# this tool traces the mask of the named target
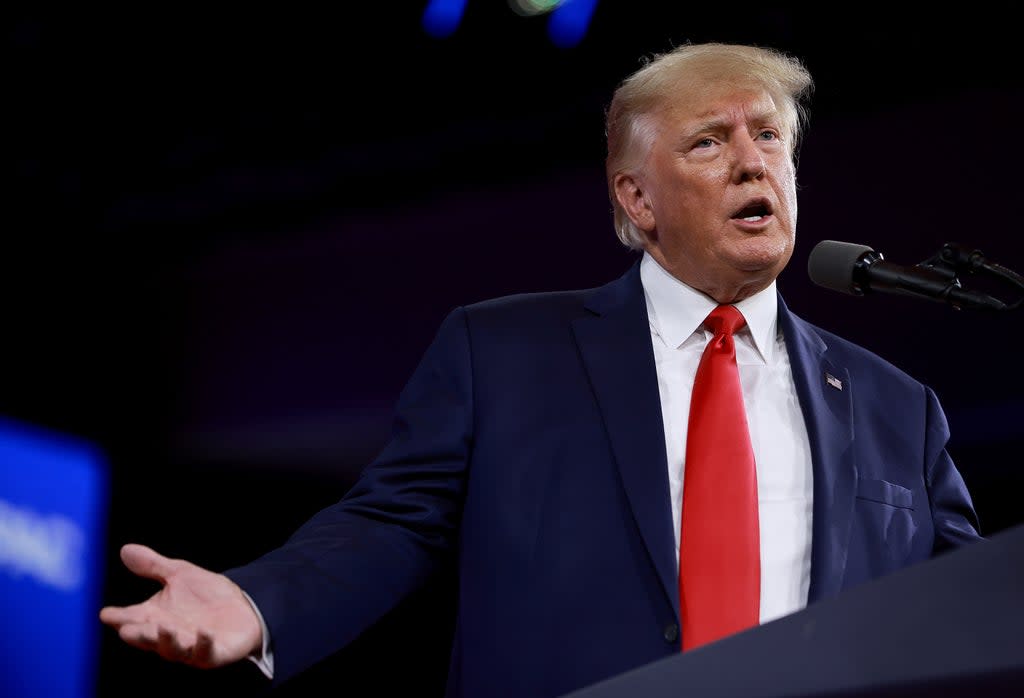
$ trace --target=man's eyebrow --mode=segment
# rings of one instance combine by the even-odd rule
[[[692,127],[685,130],[682,135],[682,140],[686,140],[695,137],[699,134],[709,132],[716,132],[727,128],[730,123],[729,119],[722,117],[715,118],[713,117],[697,124]],[[755,112],[751,115],[750,122],[759,124],[770,123],[777,123],[781,121],[781,115],[777,108],[766,108]]]
[[[700,134],[705,133],[711,133],[718,132],[725,129],[728,124],[728,120],[723,118],[712,118],[694,125],[693,127],[685,130],[682,135],[683,140],[688,140],[695,137]]]

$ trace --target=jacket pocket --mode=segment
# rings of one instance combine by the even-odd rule
[[[886,504],[891,506],[913,510],[913,492],[907,488],[884,480],[858,477],[856,493],[856,498]]]

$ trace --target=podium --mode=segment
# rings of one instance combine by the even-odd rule
[[[829,698],[880,697],[1024,696],[1024,525],[1018,525],[988,538],[851,589],[837,597],[811,605],[804,610],[685,653],[661,660],[571,693],[562,698],[708,698],[740,695],[748,698],[825,696]]]

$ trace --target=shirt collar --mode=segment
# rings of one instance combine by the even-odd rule
[[[669,348],[677,348],[700,328],[706,317],[719,304],[711,298],[675,278],[645,251],[642,259],[640,272],[651,326]],[[759,354],[766,363],[772,360],[774,356],[778,309],[775,280],[767,288],[734,305],[744,316],[748,327],[739,334],[748,331]]]

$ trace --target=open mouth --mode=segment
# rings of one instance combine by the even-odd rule
[[[746,222],[757,222],[772,214],[772,209],[769,201],[765,199],[756,199],[748,202],[731,216],[732,218],[742,220]]]

